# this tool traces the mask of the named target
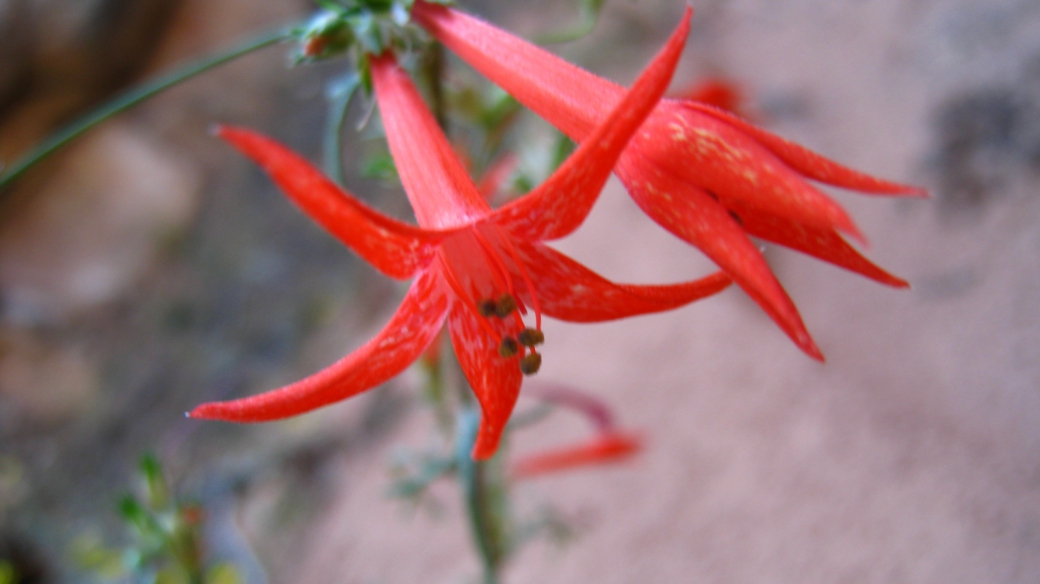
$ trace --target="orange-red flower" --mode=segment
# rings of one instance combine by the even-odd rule
[[[926,194],[921,189],[881,180],[840,165],[713,106],[690,100],[663,99],[621,154],[615,169],[633,199],[652,219],[677,236],[701,249],[740,285],[806,353],[822,360],[794,305],[769,268],[750,235],[796,249],[891,286],[904,287],[908,285],[869,262],[842,238],[841,232],[860,240],[864,239],[843,209],[811,184],[806,179],[867,193],[920,196]],[[623,88],[571,64],[519,38],[451,8],[415,0],[412,18],[469,64],[576,141],[588,141],[591,131],[620,100]]]
[[[594,322],[672,309],[723,289],[730,280],[720,273],[697,281],[661,286],[615,285],[540,242],[569,235],[584,220],[622,149],[665,90],[680,54],[688,28],[687,18],[615,109],[555,174],[532,192],[494,211],[479,193],[413,85],[391,56],[372,58],[372,75],[390,149],[420,227],[415,227],[380,214],[333,184],[303,159],[269,139],[243,129],[221,128],[218,134],[263,167],[295,203],[325,228],[390,278],[415,278],[396,314],[375,338],[323,371],[285,387],[243,399],[201,405],[191,412],[192,417],[247,422],[272,420],[303,413],[356,395],[393,377],[418,358],[446,322],[462,369],[484,412],[473,454],[477,459],[492,456],[517,398],[523,374],[536,372],[542,359],[535,347],[542,342],[541,314],[573,322]],[[529,308],[535,314],[532,328],[523,319]]]

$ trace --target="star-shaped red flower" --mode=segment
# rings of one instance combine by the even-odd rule
[[[842,166],[711,105],[691,100],[662,99],[623,152],[615,169],[636,203],[661,226],[704,252],[740,285],[807,354],[822,359],[795,306],[773,274],[749,234],[795,249],[894,287],[907,287],[907,283],[869,262],[841,237],[842,232],[862,241],[861,234],[844,210],[805,179],[867,193],[924,196],[924,190],[875,178]],[[579,143],[589,139],[594,128],[618,102],[624,88],[571,64],[526,41],[454,9],[417,0],[411,15],[422,27],[484,75]]]
[[[415,227],[380,214],[337,187],[304,160],[268,138],[241,129],[222,127],[218,134],[260,164],[282,188],[310,216],[389,277],[415,279],[396,314],[375,338],[323,371],[291,385],[251,397],[201,405],[191,412],[192,417],[247,422],[272,420],[303,413],[353,396],[392,378],[418,358],[446,322],[461,366],[484,412],[473,455],[478,459],[492,456],[518,396],[523,374],[536,372],[542,359],[535,347],[542,342],[541,314],[567,321],[595,322],[672,309],[724,289],[730,281],[723,273],[687,283],[658,286],[614,284],[540,242],[569,235],[584,220],[627,141],[657,103],[668,84],[688,32],[688,17],[628,93],[572,156],[540,188],[494,211],[480,194],[409,79],[390,55],[371,59],[372,75],[390,150],[420,226]],[[534,312],[534,327],[528,327],[522,316]]]

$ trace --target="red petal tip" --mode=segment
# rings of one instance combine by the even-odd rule
[[[869,249],[870,245],[868,240],[859,228],[850,220],[845,224],[838,226],[838,229],[859,243],[865,248]]]
[[[477,461],[487,460],[493,457],[497,451],[497,444],[490,444],[486,441],[478,440],[474,446],[471,453],[472,458]]]
[[[806,333],[800,334],[794,339],[797,345],[807,354],[814,359],[820,361],[821,363],[825,362],[825,358],[811,337]]]
[[[219,404],[215,402],[210,402],[199,405],[189,412],[186,412],[186,417],[196,419],[217,420],[224,418],[218,414]]]

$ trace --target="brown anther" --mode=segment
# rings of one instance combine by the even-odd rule
[[[501,318],[505,318],[518,308],[517,303],[514,297],[510,294],[506,293],[501,295],[496,302],[495,311],[495,315]]]
[[[533,352],[520,359],[520,370],[525,375],[532,375],[540,369],[542,358],[540,354]]]
[[[493,316],[497,313],[497,306],[495,300],[490,298],[479,301],[477,304],[478,313],[485,318]]]
[[[542,344],[544,341],[544,335],[541,330],[526,328],[517,335],[517,339],[520,344],[524,346],[531,347]]]
[[[506,336],[502,340],[499,346],[498,351],[499,355],[504,358],[512,357],[518,353],[520,347],[516,339]]]

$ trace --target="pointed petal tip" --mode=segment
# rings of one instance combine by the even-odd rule
[[[185,413],[185,416],[192,419],[209,420],[219,420],[223,418],[219,414],[219,402],[209,402],[207,403],[201,404],[190,411]]]
[[[814,359],[822,363],[825,362],[825,358],[807,331],[803,327],[800,330],[788,331],[790,337],[801,350]]]
[[[887,195],[900,197],[929,199],[932,198],[930,193],[927,188],[906,184],[893,182],[876,179],[880,184],[884,188],[880,188],[875,191],[875,194]],[[872,191],[864,191],[863,192],[869,193]],[[852,190],[861,190],[852,188]]]
[[[911,289],[911,284],[906,280],[886,272],[884,272],[876,277],[871,277],[875,282],[898,289]]]
[[[477,461],[482,461],[490,459],[496,454],[498,446],[497,441],[493,442],[481,436],[476,442],[471,452],[472,458]]]
[[[813,341],[812,339],[807,337],[808,345],[804,345],[800,344],[800,348],[811,357],[821,363],[825,363],[825,357]]]
[[[837,226],[838,230],[844,233],[856,241],[865,248],[869,249],[870,245],[869,241],[857,225],[847,218],[849,220],[843,222]]]

